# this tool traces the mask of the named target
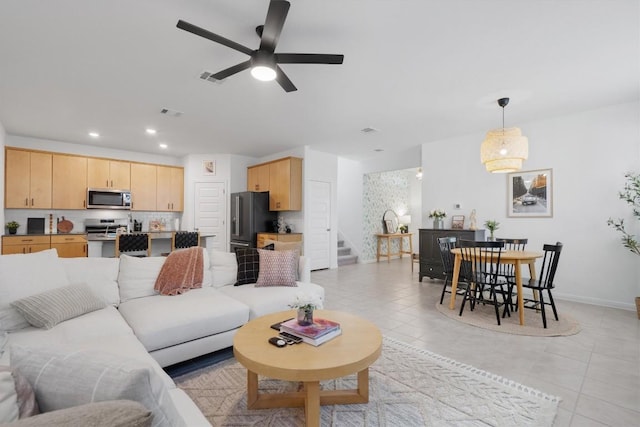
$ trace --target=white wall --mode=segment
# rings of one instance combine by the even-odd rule
[[[363,249],[363,170],[361,162],[339,157],[337,164],[337,174],[338,178],[337,195],[338,229],[344,240],[346,246],[350,247],[353,254],[360,256]]]
[[[610,216],[625,218],[630,222],[634,221],[627,205],[618,199],[617,194],[624,184],[624,172],[629,171],[640,171],[640,104],[636,102],[535,122],[517,124],[529,139],[529,158],[525,163],[524,170],[553,168],[553,218],[506,218],[507,188],[506,175],[487,173],[479,159],[479,151],[484,135],[480,133],[424,144],[422,148],[422,166],[424,171],[422,201],[424,212],[436,207],[444,207],[450,214],[454,202],[463,203],[462,213],[468,218],[471,209],[476,208],[479,227],[488,219],[496,219],[501,225],[496,234],[500,237],[528,237],[530,249],[541,249],[543,244],[561,241],[564,245],[557,277],[556,297],[603,305],[633,309],[635,296],[640,295],[638,258],[622,247],[617,233],[605,223]],[[423,224],[428,224],[426,219],[423,214]]]

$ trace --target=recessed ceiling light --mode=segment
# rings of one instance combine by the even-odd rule
[[[89,136],[93,138],[97,138],[101,135],[97,132],[89,132]]]
[[[383,152],[384,150],[385,149],[377,148],[373,150],[376,152]]]
[[[147,128],[146,131],[147,134],[152,135],[154,135],[158,132],[155,129],[151,128]]]
[[[168,147],[169,146],[165,143],[160,143],[159,146],[160,149],[167,149]]]

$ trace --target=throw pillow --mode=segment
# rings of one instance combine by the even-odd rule
[[[268,250],[273,250],[271,251],[275,250],[275,243],[271,243],[271,244],[266,245],[261,249]]]
[[[211,265],[212,285],[213,287],[218,288],[227,285],[232,285],[236,283],[238,267],[236,255],[235,253],[210,249],[208,251]]]
[[[258,278],[260,261],[258,251],[252,248],[240,248],[236,250],[236,255],[238,267],[236,286],[254,283],[256,283]]]
[[[278,251],[283,251],[292,250],[296,252],[296,262],[298,262],[302,251],[302,242],[284,242],[267,239],[269,240],[264,241],[268,244],[262,249],[266,249]],[[296,270],[296,280],[300,279],[298,270]]]
[[[17,395],[14,384],[14,381],[10,371],[0,371],[0,423],[9,423],[18,420],[19,416],[19,409],[17,401]]]
[[[129,256],[121,254],[118,278],[118,282],[120,290],[120,301],[124,302],[131,299],[155,295],[158,293],[154,290],[155,283],[166,257],[147,257],[141,258]]]
[[[297,286],[296,281],[297,263],[295,251],[273,251],[258,249],[260,261],[259,274],[255,287],[278,286]]]
[[[50,329],[61,322],[90,312],[104,308],[106,304],[95,296],[86,284],[72,285],[48,291],[15,301],[11,303],[27,320],[32,325],[39,328]]]
[[[63,266],[55,248],[30,254],[20,254],[4,255],[0,257],[0,278],[0,309],[8,309],[10,303],[16,300],[70,284]],[[10,321],[4,316],[0,326],[4,331],[16,330],[29,324],[15,316],[21,316],[14,311],[9,313]],[[6,327],[7,322],[11,325]]]
[[[40,413],[35,397],[33,389],[26,378],[16,370],[6,366],[0,366],[0,375],[9,372],[13,378],[15,392],[17,399],[18,410],[20,419],[36,415]],[[0,396],[2,396],[3,392],[0,392]]]
[[[77,427],[98,426],[121,427],[147,427],[152,425],[152,413],[139,403],[129,400],[116,400],[110,401],[91,403],[65,409],[48,412],[32,417],[20,420],[12,424],[11,427]]]
[[[0,308],[0,333],[5,332],[13,332],[27,327],[31,324],[22,316],[18,310],[13,307],[7,307],[5,308]]]
[[[167,387],[159,376],[153,372],[150,366],[141,361],[103,352],[84,350],[68,353],[63,349],[35,348],[11,345],[11,367],[21,372],[32,385],[41,411],[47,412],[94,402],[125,399],[138,402],[153,413],[153,426],[172,426],[170,399]]]
[[[86,283],[94,293],[98,297],[110,305],[117,306],[120,301],[120,297],[117,279],[119,272],[119,258],[92,258],[90,263],[86,258],[77,257],[79,258],[60,258],[64,267],[70,284]]]

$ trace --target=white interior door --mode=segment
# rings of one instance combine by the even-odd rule
[[[305,215],[309,216],[309,235],[304,237],[306,244],[305,244],[311,264],[311,270],[330,268],[331,249],[331,187],[329,182],[317,181],[310,181],[308,189],[309,193],[309,203],[310,209],[306,210]]]
[[[218,250],[227,251],[226,208],[225,184],[222,182],[197,182],[195,185],[195,209],[194,228],[198,230],[203,234],[214,234],[214,238],[208,238],[206,243],[208,248],[213,248]]]

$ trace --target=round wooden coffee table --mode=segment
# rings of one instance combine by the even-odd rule
[[[269,326],[273,324],[293,317],[297,314],[293,310],[274,313],[252,320],[239,329],[234,338],[233,347],[235,358],[248,370],[247,381],[248,409],[258,409],[282,407],[305,407],[306,426],[318,426],[320,418],[320,405],[367,403],[369,398],[369,382],[368,367],[380,356],[382,349],[382,336],[380,331],[373,323],[354,315],[343,312],[324,310],[315,310],[314,317],[324,318],[339,322],[342,329],[341,335],[317,347],[304,343],[289,345],[279,348],[268,343],[268,339],[279,334]],[[258,392],[258,374],[269,378],[303,382],[304,386],[303,391],[278,394]],[[349,375],[357,372],[357,389],[345,390],[320,390],[320,381],[333,379]]]

